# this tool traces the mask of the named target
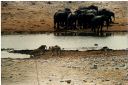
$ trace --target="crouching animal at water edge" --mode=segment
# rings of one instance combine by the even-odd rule
[[[36,56],[38,56],[44,54],[47,48],[47,46],[45,45],[41,45],[40,47],[36,49],[31,52],[31,56],[32,58]]]
[[[61,47],[57,45],[53,46],[50,46],[49,48],[50,52],[51,50],[52,56],[57,55],[57,56],[61,54]]]

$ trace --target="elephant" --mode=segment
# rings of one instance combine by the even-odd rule
[[[71,11],[71,9],[69,8],[64,8],[64,12],[65,11],[70,13]]]
[[[86,22],[85,20],[86,24],[86,28],[87,26],[88,28],[92,26],[91,25],[92,21],[91,21],[96,15],[93,13],[87,13],[86,16]]]
[[[56,54],[56,55],[60,55],[61,53],[61,47],[57,45],[53,46],[50,46],[49,49],[52,53],[52,56]]]
[[[54,15],[54,29],[56,30],[60,29],[60,26],[67,26],[67,18],[68,16],[71,12],[72,11],[68,8],[63,9],[65,10],[58,10]],[[56,27],[57,25],[57,29]]]
[[[105,21],[108,29],[109,23],[108,25],[109,21],[109,18],[107,16],[103,15],[97,15],[99,16],[94,16],[94,18],[92,18],[91,23],[91,27],[92,25],[91,30],[97,33],[100,33],[98,32],[102,33],[102,29],[104,25],[104,23]]]
[[[99,11],[97,12],[98,7],[94,9],[87,9],[83,8],[82,10],[78,10],[76,11],[78,15],[78,24],[80,27],[81,28],[86,28],[91,27],[93,31],[94,30],[95,32],[95,28],[99,27],[98,28],[97,31],[100,32],[98,31],[100,27],[102,32],[102,28],[104,24],[104,22],[106,22],[107,30],[108,28],[108,27],[112,21],[111,17],[115,18],[115,14],[112,12],[105,9],[102,10],[104,11]],[[99,22],[94,22],[97,21]],[[84,9],[86,10],[83,10]]]
[[[113,23],[114,19],[115,21],[115,13],[109,10],[105,9],[102,9],[98,11],[98,15],[103,15],[108,16],[109,20],[109,23]],[[112,20],[113,17],[113,21]]]
[[[81,13],[83,14],[79,14],[78,17],[78,26],[81,28],[79,29],[84,28],[82,29],[87,28],[91,26],[91,22],[92,18],[96,15],[92,13]]]
[[[87,28],[87,27],[90,27],[90,24],[91,24],[91,20],[94,16],[97,15],[97,9],[98,9],[98,7],[96,7],[96,9],[93,9],[93,6],[90,6],[90,7],[83,7],[83,8],[82,7],[77,9],[75,12],[76,15],[77,15],[77,21],[78,21],[78,24],[77,24],[80,27],[80,30],[81,28]],[[92,8],[91,8],[92,7]]]
[[[78,25],[80,28],[80,29],[85,27],[85,22],[86,14],[82,13],[78,15]]]
[[[79,7],[78,10],[96,10],[94,11],[98,12],[98,6],[92,5],[91,5],[87,7]]]
[[[98,12],[98,7],[93,5],[91,5],[87,7],[80,7],[76,10],[94,10]]]
[[[98,13],[98,6],[92,5],[91,4],[88,8],[88,9],[92,9],[97,11]]]
[[[77,14],[73,13],[71,13],[68,15],[67,22],[67,28],[72,28],[76,29],[77,19],[77,17],[78,19]]]
[[[95,14],[93,15],[97,15],[97,11],[94,9],[90,9],[86,11],[87,15],[89,13]]]

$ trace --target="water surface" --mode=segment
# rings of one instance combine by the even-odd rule
[[[119,34],[106,37],[102,37],[86,36],[54,36],[54,34],[30,34],[26,35],[2,35],[1,38],[1,48],[13,48],[18,50],[19,48],[19,50],[24,49],[35,49],[42,45],[47,45],[47,47],[57,45],[61,46],[61,48],[63,48],[67,50],[83,50],[94,49],[98,49],[102,47],[106,46],[112,49],[118,50],[119,49],[127,49],[128,47],[128,34],[119,35]],[[94,44],[98,44],[98,47],[94,46]],[[2,55],[3,57],[3,53],[2,51]]]

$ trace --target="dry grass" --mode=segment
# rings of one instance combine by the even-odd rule
[[[62,1],[60,2],[51,2],[50,4],[47,2],[35,2],[35,6],[34,4],[33,6],[31,2],[10,2],[9,1],[8,6],[4,7],[3,6],[1,7],[2,21],[1,19],[2,24],[1,29],[2,27],[2,32],[14,32],[21,31],[25,32],[38,31],[36,32],[45,31],[54,31],[53,24],[53,16],[56,11],[60,9],[65,9],[63,8],[68,7],[72,9],[72,12],[80,6],[88,6],[92,4],[93,4],[99,7],[99,9],[104,8],[106,8],[110,10],[115,12],[116,16],[116,20],[114,26],[110,27],[109,31],[113,30],[118,31],[126,31],[128,27],[128,15],[127,10],[128,12],[128,8],[127,6],[128,2],[94,2],[70,2],[72,3],[66,2],[62,2]]]

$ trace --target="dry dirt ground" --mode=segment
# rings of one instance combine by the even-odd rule
[[[116,16],[115,24],[112,24],[108,31],[128,31],[128,5],[127,7],[128,2],[126,0],[125,2],[121,1],[117,1],[113,2],[112,1],[106,2],[108,1],[93,2],[85,1],[87,2],[82,1],[76,2],[71,2],[67,1],[67,2],[60,1],[55,2],[41,1],[41,2],[39,1],[35,2],[37,1],[30,2],[32,1],[27,2],[27,1],[22,2],[20,1],[11,1],[6,3],[8,3],[8,5],[4,6],[2,4],[1,11],[1,16],[2,14],[1,21],[1,28],[2,34],[19,33],[28,33],[45,32],[50,32],[54,31],[53,24],[53,16],[54,14],[57,10],[67,8],[65,7],[71,8],[72,11],[76,10],[78,7],[83,6],[95,5],[99,7],[99,9],[106,8],[114,12]],[[104,30],[106,30],[105,27]]]
[[[94,51],[86,52],[70,51],[66,51],[61,54],[61,56],[51,56],[51,53],[48,52],[43,55],[39,56],[41,58],[35,59],[2,59],[1,62],[1,76],[2,74],[1,79],[2,85],[127,85],[128,83],[128,51],[114,51],[108,52]],[[72,9],[73,12],[76,9],[80,6],[87,6],[93,4],[97,6],[101,9],[102,8],[106,8],[115,12],[116,13],[116,17],[115,24],[112,25],[109,29],[109,31],[127,31],[128,29],[128,12],[127,14],[128,6],[128,2],[69,2],[35,2],[22,2],[16,1],[12,2],[13,1],[9,2],[7,6],[2,6],[1,9],[1,30],[3,34],[18,33],[27,32],[25,33],[38,32],[50,32],[54,31],[53,24],[53,16],[56,11],[63,8],[68,7]]]
[[[2,59],[2,81],[1,79],[2,85],[128,85],[128,51],[111,51],[107,52],[101,51],[76,51],[63,51],[61,55],[59,56],[54,55],[53,57],[51,54],[51,52],[47,52],[43,55],[39,56],[41,58],[33,59]]]

